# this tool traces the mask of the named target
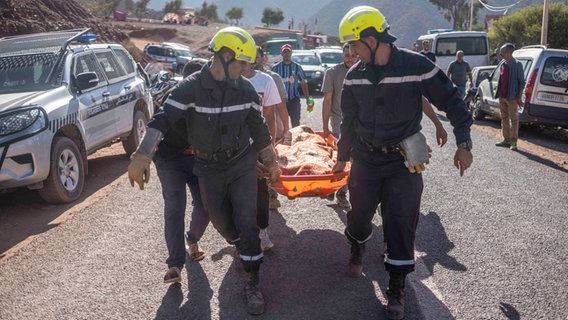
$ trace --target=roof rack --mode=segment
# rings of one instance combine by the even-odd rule
[[[59,50],[64,50],[72,41],[76,41],[80,37],[88,32],[91,28],[84,28],[82,29],[77,29],[60,31],[46,32],[32,34],[9,36],[0,38],[0,56],[8,54],[12,55],[33,52],[56,52]]]
[[[524,46],[519,49],[523,49],[534,48],[547,49],[547,46],[545,45],[530,45],[528,46]]]

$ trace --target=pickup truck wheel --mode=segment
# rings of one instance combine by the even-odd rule
[[[137,110],[134,115],[133,127],[128,137],[124,140],[122,140],[123,147],[127,155],[131,154],[135,151],[139,144],[143,136],[146,131],[146,127],[148,120],[145,115],[142,111]]]
[[[70,138],[59,136],[54,139],[51,152],[50,167],[50,172],[47,178],[44,182],[44,187],[38,190],[40,196],[44,201],[54,204],[67,203],[76,200],[81,194],[83,190],[85,177],[83,159],[81,154],[76,144]]]
[[[472,111],[472,115],[474,120],[483,120],[485,117],[485,112],[481,110],[481,100],[479,95],[475,97],[475,102],[474,100]]]

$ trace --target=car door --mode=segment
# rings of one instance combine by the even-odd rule
[[[134,87],[134,73],[128,74],[124,67],[119,62],[110,47],[109,49],[95,51],[95,55],[108,81],[108,91],[110,94],[110,101],[111,109],[109,115],[112,115],[115,125],[115,130],[109,138],[113,139],[119,136],[123,133],[130,131],[132,127],[133,111],[136,99]]]
[[[74,78],[79,74],[87,72],[92,72],[96,73],[99,81],[95,87],[78,92],[70,102],[70,108],[78,107],[80,120],[79,124],[83,133],[87,151],[93,150],[106,142],[108,136],[112,135],[116,130],[113,118],[110,114],[111,112],[111,98],[106,77],[100,68],[92,52],[84,52],[74,57],[72,64],[72,73]]]
[[[489,108],[487,111],[493,114],[501,115],[500,114],[499,104],[497,94],[497,88],[498,82],[500,78],[501,68],[504,62],[504,59],[495,69],[494,71],[488,79],[489,83],[489,92],[484,92],[483,98],[485,103],[484,105]]]

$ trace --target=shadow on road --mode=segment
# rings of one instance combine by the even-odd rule
[[[549,167],[553,169],[568,173],[567,169],[548,159],[543,158],[535,154],[525,151],[521,149],[518,149],[517,152],[532,161],[537,162],[541,164]],[[568,161],[568,157],[567,155],[567,159]]]
[[[86,203],[91,195],[111,183],[126,172],[129,161],[127,155],[121,154],[97,157],[88,158],[89,173],[86,177],[84,191],[81,197],[73,203],[57,205],[51,205],[44,202],[35,191],[22,189],[6,194],[0,194],[0,261],[7,256],[10,249],[29,237],[46,232],[60,223],[57,218],[65,213],[70,214],[68,210]]]

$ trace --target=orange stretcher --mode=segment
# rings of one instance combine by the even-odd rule
[[[278,182],[270,185],[271,188],[280,194],[288,197],[291,201],[297,197],[316,197],[325,198],[338,190],[346,184],[350,168],[350,162],[348,162],[344,172],[331,174],[315,175],[281,175]],[[337,138],[330,135],[325,139],[327,144],[337,150]],[[323,137],[323,132],[314,132],[317,134]]]

